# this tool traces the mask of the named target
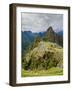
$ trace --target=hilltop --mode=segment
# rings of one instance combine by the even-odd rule
[[[63,60],[63,48],[57,44],[52,42],[40,41],[36,47],[35,47],[26,54],[23,58],[23,68],[27,70],[31,69],[29,70],[38,69],[47,69],[52,67],[56,67],[63,68],[63,64],[62,66]]]

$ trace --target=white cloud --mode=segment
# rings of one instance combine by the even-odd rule
[[[61,14],[55,14],[41,13],[24,13],[20,14],[22,15],[21,19],[22,23],[22,31],[30,31],[35,32],[46,31],[50,25],[51,26],[52,26],[55,31],[59,30],[57,31],[63,30],[63,15]]]

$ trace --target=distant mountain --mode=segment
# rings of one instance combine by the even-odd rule
[[[21,41],[22,39],[22,52],[24,52],[25,53],[29,47],[30,43],[31,45],[33,41],[34,43],[34,38],[35,38],[34,34],[30,31],[25,31],[23,32],[24,31],[21,32],[22,36],[21,34],[22,38]]]
[[[63,36],[63,31],[60,31],[56,33],[60,36]]]
[[[39,36],[42,37],[45,35],[45,32],[39,32]]]

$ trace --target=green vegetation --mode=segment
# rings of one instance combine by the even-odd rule
[[[22,68],[22,77],[27,77],[40,76],[50,76],[63,75],[63,69],[62,68],[58,68],[52,67],[54,68],[51,68],[47,70],[35,70],[29,71],[31,70],[23,70]]]
[[[38,45],[35,45],[37,46],[31,49],[33,50],[29,50],[29,51],[24,57],[23,55],[22,62],[22,76],[26,76],[24,77],[29,76],[44,76],[42,75],[46,76],[49,75],[47,76],[52,75],[62,75],[63,73],[63,48],[57,44],[55,43],[43,41],[38,42]]]
[[[58,36],[58,34],[54,32],[52,27],[49,27],[46,32],[42,34],[43,33],[34,33],[34,34],[31,32],[30,31],[22,33],[23,34],[22,37],[23,35],[22,40],[23,40],[22,43],[22,74],[21,72],[22,77],[37,76],[48,76],[59,75],[63,75],[63,40],[62,36]]]

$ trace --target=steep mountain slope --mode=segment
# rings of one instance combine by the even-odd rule
[[[31,31],[23,31],[25,32],[21,32],[22,40],[21,38],[22,42],[22,51],[24,54],[29,47],[29,45],[31,45],[34,41],[35,37]]]
[[[62,46],[63,46],[63,37],[59,35],[58,36],[59,32],[58,34],[54,32],[53,28],[51,27],[49,27],[45,33],[44,40],[47,41],[53,42],[58,44]]]
[[[62,67],[63,59],[63,51],[62,47],[55,43],[43,41],[40,41],[37,46],[28,52],[23,58],[23,63],[22,67],[26,70],[31,69],[31,70],[36,69],[47,69],[53,67],[57,67],[62,68],[63,66]]]

